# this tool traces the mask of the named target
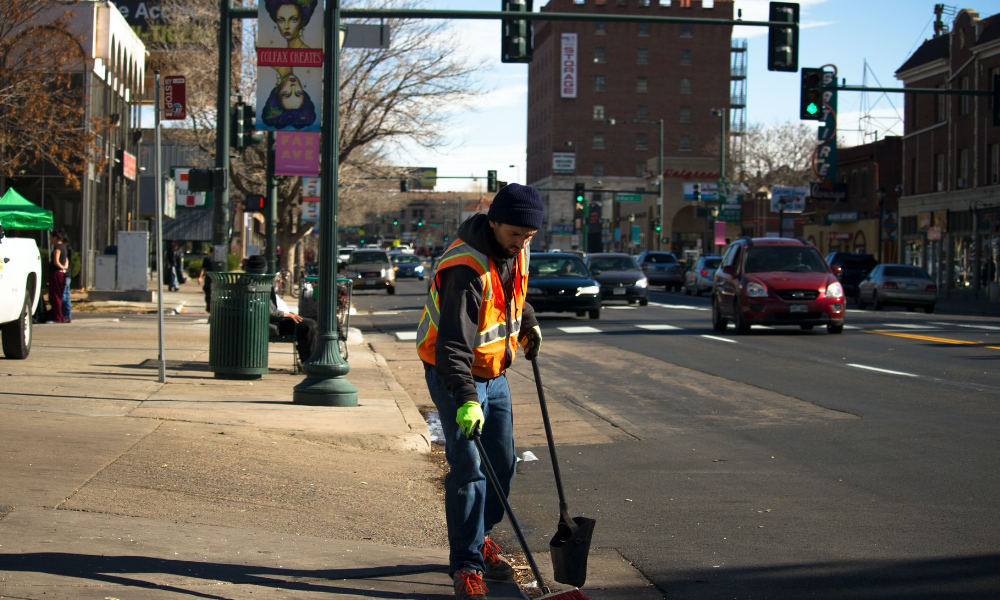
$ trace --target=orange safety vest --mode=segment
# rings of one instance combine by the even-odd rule
[[[507,348],[510,348],[512,360],[516,353],[517,341],[526,294],[528,275],[528,247],[524,249],[517,257],[512,275],[514,293],[509,333],[507,329],[505,299],[498,269],[493,261],[461,240],[456,240],[441,257],[422,314],[417,334],[417,346],[419,355],[425,363],[435,364],[435,348],[440,317],[439,275],[443,270],[459,265],[465,265],[474,269],[482,279],[483,299],[479,312],[479,321],[472,349],[474,356],[471,370],[473,375],[485,378],[494,378],[503,373],[506,367],[504,363]]]

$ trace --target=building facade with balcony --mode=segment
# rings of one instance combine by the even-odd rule
[[[936,28],[936,36],[924,42],[895,73],[907,88],[930,89],[975,90],[984,95],[949,95],[917,92],[905,94],[904,131],[902,153],[902,195],[899,201],[899,261],[922,266],[938,281],[939,293],[947,297],[970,298],[982,297],[990,282],[997,282],[996,256],[1000,251],[1000,128],[992,125],[991,110],[996,110],[988,93],[1000,71],[1000,14],[982,18],[974,11],[966,9],[958,12],[950,28]]]
[[[636,251],[659,248],[678,252],[703,245],[708,213],[683,197],[692,183],[716,183],[719,177],[721,130],[731,130],[730,117],[746,123],[742,111],[730,113],[732,26],[708,24],[600,21],[534,21],[534,61],[529,65],[526,181],[540,190],[547,207],[545,225],[536,243],[544,248]],[[700,18],[726,20],[734,18],[732,1],[702,2],[698,0],[549,0],[541,12]],[[584,183],[587,214],[577,214],[573,185]],[[653,224],[660,214],[657,198],[663,193],[662,230],[658,235]],[[737,89],[746,104],[743,86]]]

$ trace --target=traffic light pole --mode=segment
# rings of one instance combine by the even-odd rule
[[[220,15],[218,37],[219,54],[217,92],[217,109],[215,173],[225,173],[229,167],[231,62],[232,58],[232,22],[230,12],[230,0],[220,0]],[[228,233],[229,229],[229,190],[218,181],[213,186],[212,194],[214,222],[212,234],[213,256],[217,265],[221,264],[220,270],[226,270],[229,247]]]
[[[275,135],[273,131],[268,131],[265,138],[266,148],[266,190],[264,207],[266,255],[268,273],[277,273],[277,244],[275,227],[277,214],[277,178],[275,174]]]

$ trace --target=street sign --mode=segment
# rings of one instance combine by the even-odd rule
[[[738,223],[742,222],[742,214],[741,205],[735,204],[723,204],[717,218],[717,221]]]
[[[771,212],[800,213],[804,211],[805,207],[805,198],[809,191],[809,187],[774,187],[770,190],[772,195],[771,202]],[[778,201],[782,199],[786,200],[784,208],[779,210]]]
[[[615,202],[642,202],[642,194],[624,193],[615,193]]]
[[[164,93],[162,118],[165,120],[182,120],[186,119],[186,80],[184,76],[168,76],[164,78]]]

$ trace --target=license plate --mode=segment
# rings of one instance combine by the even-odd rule
[[[808,312],[808,305],[800,304],[796,305],[790,305],[790,312],[795,313],[804,313]]]
[[[612,293],[614,294],[612,295],[625,295],[626,293],[626,289],[624,288],[614,288]]]
[[[376,283],[376,279],[366,279],[365,282],[366,285],[373,285]]]
[[[914,290],[918,289],[918,285],[914,284],[906,284],[905,287],[905,289],[910,290]]]

